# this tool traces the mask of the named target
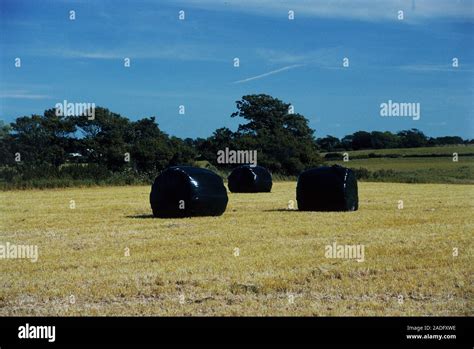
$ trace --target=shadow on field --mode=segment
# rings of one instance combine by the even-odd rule
[[[145,219],[156,218],[152,215],[154,214],[141,214],[139,215],[129,215],[125,217],[128,218],[141,219]]]
[[[152,215],[154,214],[141,214],[139,215],[131,215],[125,216],[126,218],[139,219],[147,219],[166,220],[172,220],[189,218],[191,217],[156,217]]]
[[[263,212],[300,212],[299,210],[295,209],[286,209],[283,208],[279,209],[271,209],[263,210]]]

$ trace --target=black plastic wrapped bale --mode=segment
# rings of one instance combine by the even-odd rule
[[[272,175],[265,167],[257,166],[244,165],[236,168],[232,171],[228,178],[228,187],[231,192],[249,193],[264,192],[270,192],[272,187]]]
[[[154,217],[167,218],[201,216],[218,216],[223,214],[226,208],[228,202],[227,191],[224,185],[222,178],[210,170],[186,166],[175,166],[164,170],[155,180],[150,193],[150,202]]]
[[[298,209],[302,211],[354,211],[358,209],[358,192],[357,181],[354,173],[352,170],[339,166],[335,165],[331,167],[319,167],[308,170],[300,174],[297,183],[297,197]]]

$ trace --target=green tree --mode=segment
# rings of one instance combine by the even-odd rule
[[[173,153],[173,155],[169,162],[168,166],[185,165],[194,165],[195,159],[196,161],[197,154],[196,150],[185,141],[184,141],[178,137],[171,137],[168,142],[169,146]]]
[[[395,148],[399,146],[399,136],[395,135],[388,131],[384,132],[374,131],[372,132],[371,133],[371,148],[376,149],[382,149]]]
[[[3,139],[9,135],[11,130],[11,126],[8,124],[4,124],[6,123],[2,120],[0,120],[0,139]]]
[[[371,135],[369,132],[363,131],[358,131],[353,134],[352,141],[352,148],[353,150],[366,149],[370,149],[372,145],[371,142]]]
[[[328,135],[326,137],[322,138],[318,138],[317,141],[318,146],[323,150],[328,152],[332,152],[340,148],[341,148],[341,144],[340,140],[336,137]]]
[[[118,114],[110,112],[108,109],[97,107],[95,110],[95,117],[91,119],[86,115],[72,117],[82,137],[80,153],[85,157],[89,163],[96,163],[105,166],[110,170],[115,171],[119,171],[130,165],[126,160],[126,153],[130,153],[131,149],[130,144],[134,136],[133,128],[131,122],[126,118]]]
[[[442,137],[430,138],[430,143],[433,145],[455,145],[462,144],[465,142],[461,137],[457,136],[444,136]]]
[[[22,162],[29,165],[48,164],[58,167],[67,161],[67,154],[75,130],[73,122],[67,118],[62,116],[57,116],[54,109],[50,109],[45,111],[42,116],[38,115],[26,116],[17,118],[11,125],[11,141],[12,143],[11,152],[20,154]]]
[[[290,104],[285,103],[280,100],[264,94],[243,96],[241,100],[236,102],[237,110],[230,117],[241,117],[249,122],[240,124],[234,138],[235,144],[241,149],[257,150],[259,164],[275,171],[290,175],[296,175],[306,168],[315,166],[321,163],[321,159],[318,154],[316,141],[313,135],[314,131],[308,126],[308,120],[302,115],[289,113]]]
[[[236,134],[226,127],[222,127],[215,130],[212,135],[206,139],[198,139],[195,141],[195,145],[197,153],[197,158],[201,160],[208,160],[211,164],[229,168],[233,165],[217,164],[217,152],[220,150],[224,150],[226,147],[230,149],[236,149],[237,145],[235,140]]]
[[[352,150],[353,135],[345,135],[341,140],[341,145],[343,149],[348,150]]]
[[[155,173],[165,168],[169,163],[173,156],[172,146],[170,146],[168,136],[159,129],[154,117],[149,118],[145,118],[132,123],[133,133],[131,141],[131,160],[135,170],[141,172]]]
[[[0,165],[13,164],[14,158],[13,151],[11,150],[13,141],[13,136],[9,133],[11,132],[11,128],[9,124],[5,124],[3,120],[0,120]]]
[[[397,133],[400,139],[400,146],[403,147],[407,148],[416,147],[422,147],[427,145],[428,141],[427,137],[424,134],[424,133],[417,129],[410,129],[412,130],[407,130],[401,131]]]

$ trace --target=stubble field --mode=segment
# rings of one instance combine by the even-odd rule
[[[148,201],[149,186],[105,187],[0,192],[0,244],[38,245],[39,255],[37,263],[24,259],[0,259],[0,315],[310,315],[473,315],[473,218],[474,189],[473,185],[359,183],[360,211],[345,213],[323,213],[288,210],[289,201],[293,200],[296,208],[295,182],[276,182],[271,193],[253,194],[229,194],[229,204],[223,216],[213,218],[153,219]],[[343,258],[326,258],[324,249],[335,242],[339,245],[364,245],[364,262]]]

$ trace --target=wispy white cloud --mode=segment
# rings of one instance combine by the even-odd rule
[[[70,58],[106,60],[122,59],[126,58],[137,59],[160,59],[169,60],[192,61],[221,61],[222,59],[214,52],[215,48],[205,47],[201,45],[177,45],[158,49],[148,48],[135,48],[131,47],[125,50],[90,50],[86,49],[74,50],[69,49],[55,50],[36,50],[34,53],[38,55],[52,56],[66,58]]]
[[[326,69],[344,69],[341,64],[345,49],[341,47],[331,47],[329,48],[323,48],[306,52],[293,52],[264,48],[257,50],[257,56],[266,62],[274,64],[301,64]],[[469,73],[474,72],[471,64],[461,62],[457,68],[451,66],[451,60],[444,64],[426,63],[420,64],[398,65],[385,65],[371,64],[371,57],[367,56],[365,59],[364,69],[394,69],[412,72],[460,72]]]
[[[403,9],[407,22],[435,18],[474,18],[474,0],[468,0],[353,0],[283,0],[279,1],[273,0],[228,0],[224,2],[220,0],[173,0],[173,3],[207,9],[234,10],[257,13],[263,15],[271,15],[286,16],[289,10],[295,11],[295,19],[299,16],[308,17],[348,18],[369,21],[376,21],[389,19],[397,20],[398,11]]]
[[[66,50],[62,51],[56,51],[55,56],[61,56],[65,58],[79,58],[102,59],[118,59],[128,57],[131,55],[121,55],[116,53],[104,51],[103,52],[99,51],[89,51],[83,50],[85,51],[75,50]]]
[[[428,122],[427,124],[431,126],[446,126],[447,124],[447,122],[446,121],[443,121],[439,122]]]
[[[335,59],[339,59],[341,48],[334,47],[330,48],[323,48],[315,50],[311,50],[304,52],[293,52],[271,49],[262,48],[257,50],[257,55],[261,58],[270,63],[281,64],[314,64],[320,66],[330,66],[334,65]]]
[[[235,84],[240,83],[244,83],[250,81],[259,79],[276,74],[285,71],[299,67],[304,66],[301,64],[296,64],[294,65],[286,66],[279,69],[273,70],[269,72],[258,75],[240,80],[234,81],[233,83]]]
[[[300,62],[307,61],[310,53],[293,53],[285,51],[270,49],[266,49],[262,48],[257,50],[257,55],[267,61],[271,63],[285,63],[289,64],[291,63],[295,64]]]
[[[9,99],[29,99],[33,100],[46,99],[53,99],[53,97],[48,95],[30,93],[29,91],[21,90],[17,91],[12,91],[5,93],[0,93],[0,98]]]
[[[461,65],[459,67],[455,68],[448,64],[444,65],[430,64],[418,64],[416,65],[407,65],[399,66],[399,69],[407,71],[420,72],[473,72],[474,70],[469,68],[470,67],[465,67]]]

